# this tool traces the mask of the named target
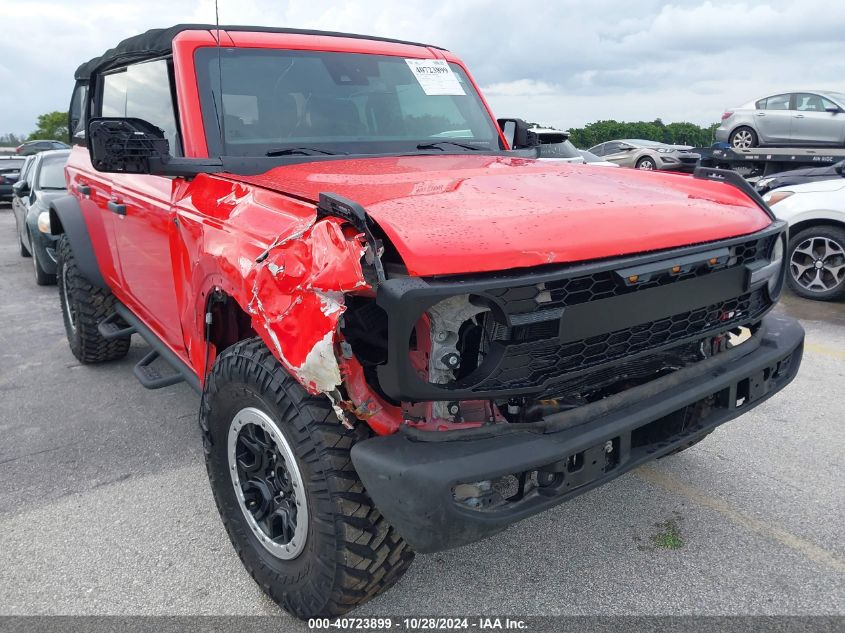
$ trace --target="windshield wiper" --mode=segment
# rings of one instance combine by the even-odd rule
[[[416,146],[417,149],[438,149],[442,151],[445,151],[442,145],[450,145],[474,151],[478,151],[480,148],[467,144],[450,141],[434,141],[436,142],[421,143]]]
[[[337,152],[325,150],[317,148],[305,147],[294,147],[292,148],[282,148],[268,151],[265,155],[270,157],[301,154],[302,155],[348,155],[348,152]]]

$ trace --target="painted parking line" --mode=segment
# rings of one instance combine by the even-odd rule
[[[831,347],[814,343],[805,343],[804,349],[808,352],[827,356],[838,359],[845,360],[845,350]]]
[[[836,554],[769,522],[758,519],[738,510],[725,501],[710,495],[700,489],[684,483],[653,466],[644,466],[634,471],[637,476],[668,491],[679,495],[698,505],[714,510],[732,522],[748,530],[778,542],[797,552],[806,558],[837,572],[845,575],[845,560]]]

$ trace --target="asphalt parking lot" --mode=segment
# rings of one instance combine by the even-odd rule
[[[358,611],[355,615],[552,614],[845,614],[845,460],[845,304],[814,304],[789,295],[778,309],[801,318],[807,333],[807,347],[800,375],[784,392],[681,455],[649,465],[481,543],[450,552],[421,556],[398,586]],[[0,206],[0,540],[0,614],[281,614],[248,576],[227,540],[207,484],[196,417],[198,398],[185,384],[148,392],[133,378],[132,367],[145,353],[146,346],[137,339],[125,361],[99,366],[81,366],[68,350],[55,287],[35,286],[31,260],[19,257],[10,207]]]

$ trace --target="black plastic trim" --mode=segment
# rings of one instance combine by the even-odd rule
[[[198,393],[202,393],[202,386],[199,378],[195,372],[183,361],[148,327],[128,308],[121,303],[117,303],[115,311],[123,320],[139,334],[162,359],[176,371],[179,376],[179,381],[184,380]],[[138,376],[138,372],[134,371],[137,378],[146,386],[143,379]],[[141,362],[149,359],[150,353]],[[148,361],[152,362],[155,358]]]
[[[702,166],[697,166],[692,173],[694,178],[727,183],[742,191],[760,208],[773,220],[777,219],[771,209],[752,185],[739,174],[734,171]]]
[[[66,234],[70,243],[77,264],[82,274],[91,284],[100,288],[108,289],[108,287],[100,271],[87,226],[77,199],[70,195],[54,198],[50,203],[51,229],[54,235]]]
[[[803,351],[804,332],[797,320],[772,315],[765,318],[757,348],[742,356],[724,356],[704,373],[686,374],[689,379],[652,394],[646,385],[630,389],[625,403],[595,409],[578,424],[550,433],[515,432],[505,435],[446,442],[423,442],[402,433],[357,442],[350,454],[354,465],[376,507],[417,552],[434,552],[470,543],[494,534],[512,524],[605,483],[642,464],[669,453],[759,405],[791,382],[799,368]],[[453,489],[457,484],[477,482],[540,469],[552,469],[575,454],[602,446],[611,441],[618,455],[616,465],[568,488],[531,491],[521,499],[490,510],[471,509],[454,501]],[[716,403],[693,427],[681,429],[672,436],[644,443],[632,441],[635,431],[715,395]]]

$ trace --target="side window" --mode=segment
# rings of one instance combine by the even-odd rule
[[[588,151],[598,156],[604,156],[606,144],[599,144],[589,149]]]
[[[71,143],[84,143],[85,118],[85,109],[87,102],[87,98],[88,88],[87,83],[79,82],[75,86],[70,105],[69,114],[68,129]]]
[[[29,177],[31,172],[31,168],[34,163],[34,159],[28,158],[25,163],[21,170],[19,178],[20,180],[30,182]]]
[[[26,174],[26,181],[32,190],[34,183],[34,178],[37,166],[38,159],[36,154],[32,159],[27,167]]]
[[[807,112],[825,112],[827,108],[836,108],[837,106],[832,102],[818,95],[810,93],[799,93],[795,95],[796,97],[796,110]]]
[[[604,145],[604,155],[607,155],[619,152],[624,145],[619,142],[610,142]]]
[[[789,110],[791,94],[783,94],[769,97],[765,99],[758,101],[757,104],[758,109],[773,110]]]
[[[170,144],[172,155],[181,155],[181,147],[179,141],[168,66],[166,59],[130,65],[125,69],[102,76],[101,113],[102,117],[133,117],[145,120],[161,128]]]

